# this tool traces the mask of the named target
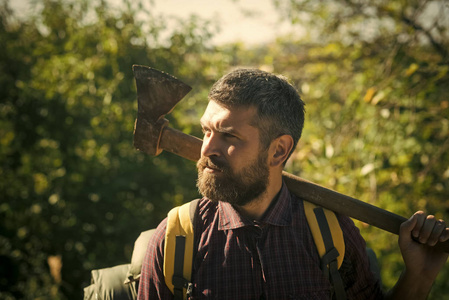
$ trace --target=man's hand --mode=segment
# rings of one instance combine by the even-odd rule
[[[448,254],[432,247],[439,241],[443,242],[449,239],[449,230],[443,220],[438,220],[432,215],[426,215],[423,211],[418,211],[408,220],[401,225],[399,237],[399,244],[406,267],[406,272],[410,272],[411,275],[416,275],[425,280],[429,280],[433,282],[446,261],[448,257]]]
[[[423,211],[418,211],[408,220],[401,224],[399,235],[399,244],[406,267],[394,288],[386,295],[386,299],[426,299],[435,280],[439,272],[448,258],[448,254],[433,247],[438,241],[443,242],[449,239],[449,230],[443,220],[436,220],[433,215],[426,215]]]
[[[396,285],[386,294],[386,299],[426,299],[435,280],[439,272],[448,258],[448,254],[440,250],[433,247],[438,241],[443,242],[449,240],[449,230],[443,220],[436,220],[433,215],[426,215],[423,211],[419,211],[401,225],[399,235],[399,245],[406,267]]]

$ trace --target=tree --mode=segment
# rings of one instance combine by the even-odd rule
[[[194,88],[169,116],[171,126],[200,137],[199,117],[207,102],[207,93],[212,83],[230,69],[241,65],[258,67],[286,75],[299,90],[307,104],[307,117],[304,135],[287,168],[291,172],[334,189],[406,216],[420,208],[448,219],[448,153],[449,109],[448,98],[447,23],[444,19],[444,1],[377,1],[368,3],[355,1],[277,1],[280,17],[289,17],[294,26],[304,26],[309,34],[299,38],[291,36],[281,37],[269,44],[252,47],[239,43],[211,47],[209,41],[216,29],[215,23],[194,16],[181,20],[173,31],[165,30],[167,19],[150,13],[140,1],[123,1],[117,9],[102,1],[82,1],[42,0],[36,2],[35,15],[19,20],[3,1],[0,11],[0,79],[0,129],[0,195],[0,299],[66,299],[79,298],[90,277],[89,270],[129,262],[134,241],[141,231],[157,226],[170,208],[198,196],[192,178],[196,177],[195,164],[165,153],[152,159],[132,148],[132,131],[137,108],[135,87],[131,68],[133,64],[148,65],[174,75]],[[395,241],[391,235],[358,223],[370,246],[375,249],[383,266],[383,280],[386,288],[390,287],[397,277],[402,261]],[[447,289],[448,270],[444,269],[434,288],[430,298],[440,299]]]
[[[449,25],[445,18],[448,8],[444,1],[392,1],[275,1],[281,13],[291,19],[293,24],[304,26],[309,34],[294,41],[289,36],[272,45],[273,69],[290,77],[301,91],[307,104],[308,118],[303,140],[290,165],[291,171],[300,170],[302,176],[329,187],[406,216],[419,209],[434,213],[439,217],[448,220],[449,210],[446,200],[449,196],[447,160],[449,104],[447,87],[449,83],[448,66]],[[387,289],[396,281],[402,264],[395,240],[388,235],[359,224],[368,243],[376,250],[384,267],[382,276]],[[447,290],[448,269],[444,269],[433,290],[431,297],[438,300]]]
[[[205,85],[210,79],[204,70],[209,62],[201,56],[208,49],[204,46],[212,34],[199,18],[180,20],[180,29],[162,40],[166,21],[149,13],[140,2],[124,1],[118,11],[103,1],[43,1],[36,2],[37,15],[23,19],[16,18],[5,2],[1,7],[0,38],[2,42],[0,70],[1,98],[0,111],[1,151],[0,192],[4,200],[0,206],[0,234],[2,275],[0,297],[8,299],[20,298],[63,299],[81,298],[83,285],[87,287],[91,269],[99,268],[129,262],[134,241],[141,231],[157,226],[171,206],[197,197],[196,189],[189,179],[196,176],[194,164],[168,154],[152,159],[132,148],[133,125],[137,109],[136,92],[131,66],[135,64],[148,65],[176,75],[187,82],[195,80]],[[178,115],[188,114],[197,99],[203,96],[200,91],[192,93],[190,100],[178,108]],[[171,120],[189,130],[189,118]]]

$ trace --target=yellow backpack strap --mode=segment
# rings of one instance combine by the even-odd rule
[[[192,287],[190,286],[194,249],[194,220],[193,220],[198,203],[198,199],[180,206],[174,208],[168,213],[167,220],[167,225],[165,238],[164,257],[164,274],[166,285],[172,292],[176,299],[186,299],[187,289]]]
[[[332,284],[336,299],[346,299],[346,295],[344,285],[341,277],[338,271],[343,261],[345,251],[345,247],[343,235],[339,222],[334,212],[315,205],[309,202],[304,201],[305,214],[315,243],[319,254],[321,258],[321,267],[323,271],[329,278]]]
[[[332,236],[332,241],[339,254],[337,259],[338,263],[338,267],[339,269],[343,261],[345,251],[345,247],[343,235],[341,228],[335,213],[329,210],[323,208],[324,213]],[[319,253],[320,257],[322,257],[326,254],[326,250],[321,230],[316,217],[314,210],[316,208],[321,208],[307,201],[303,201],[304,203],[305,214],[310,228],[312,233],[313,238]]]

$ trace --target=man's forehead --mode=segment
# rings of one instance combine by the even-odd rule
[[[201,119],[201,123],[218,121],[223,122],[235,122],[243,124],[248,124],[252,126],[255,115],[257,111],[255,107],[251,106],[250,107],[240,106],[232,106],[230,107],[222,104],[215,101],[211,100],[208,105]]]

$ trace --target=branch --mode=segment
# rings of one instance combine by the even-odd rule
[[[425,35],[429,40],[435,49],[440,53],[443,58],[444,59],[445,59],[449,56],[449,52],[447,50],[441,43],[437,42],[430,32],[422,27],[422,26],[418,24],[413,20],[402,14],[401,18],[405,24],[406,24],[413,28],[414,30],[423,32]]]

